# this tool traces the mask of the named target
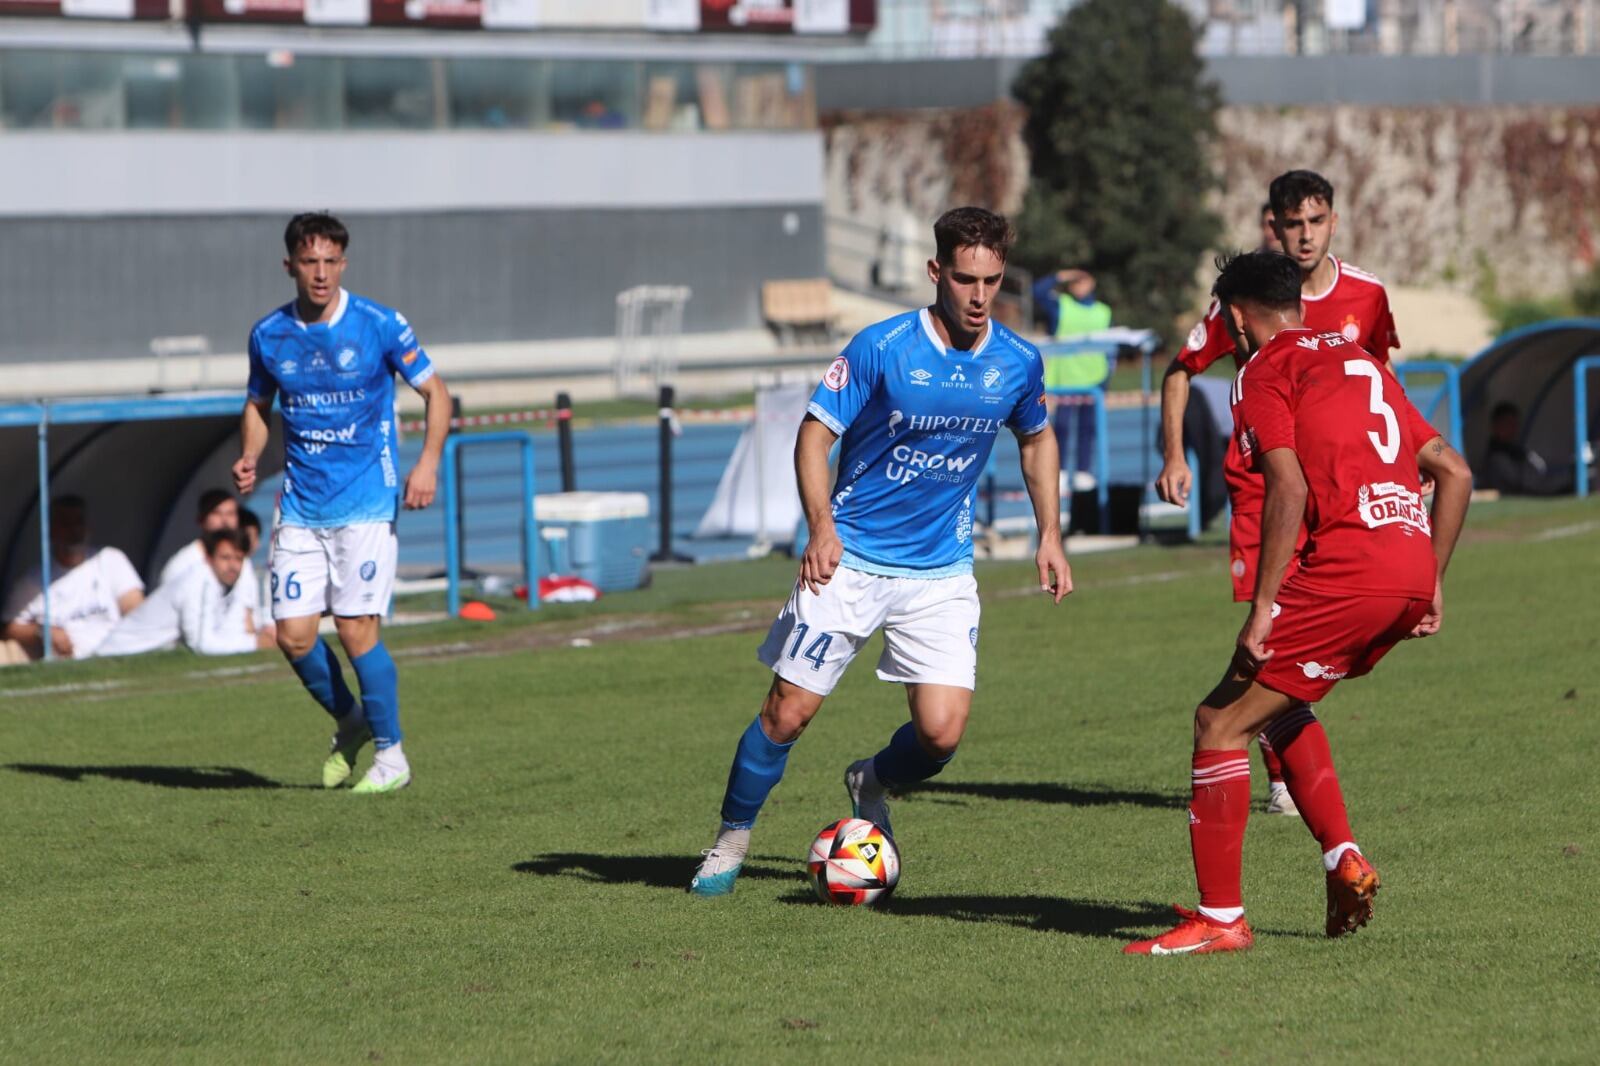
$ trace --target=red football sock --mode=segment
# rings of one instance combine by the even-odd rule
[[[1265,732],[1283,763],[1288,789],[1303,819],[1324,852],[1354,839],[1325,731],[1308,705],[1300,704],[1271,723]]]
[[[1281,759],[1264,733],[1257,737],[1257,740],[1270,783],[1280,783],[1284,781],[1283,765]]]
[[[1248,749],[1223,750],[1197,750],[1193,756],[1190,834],[1201,907],[1215,909],[1242,908],[1241,879],[1242,845],[1250,804],[1250,763]]]

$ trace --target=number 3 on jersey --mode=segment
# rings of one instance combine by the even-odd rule
[[[1368,360],[1354,359],[1343,362],[1346,376],[1367,377],[1370,384],[1370,411],[1383,419],[1385,429],[1381,438],[1377,431],[1368,430],[1367,435],[1382,461],[1387,464],[1394,463],[1399,453],[1401,438],[1395,410],[1383,399],[1382,373],[1376,364]]]
[[[801,651],[809,632],[809,624],[799,622],[796,626],[795,638],[787,657],[792,660],[800,656],[812,663],[812,670],[820,670],[824,663],[826,654],[834,635],[827,633],[820,634]]]

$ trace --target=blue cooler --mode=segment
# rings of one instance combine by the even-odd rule
[[[650,539],[652,535],[648,497],[643,493],[615,492],[573,492],[536,495],[535,512],[539,535],[540,573],[575,575],[594,584],[604,592],[642,588],[647,578]]]

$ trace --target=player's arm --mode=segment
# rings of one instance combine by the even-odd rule
[[[1412,636],[1424,637],[1436,634],[1442,625],[1442,586],[1444,575],[1461,531],[1469,504],[1472,486],[1472,473],[1464,458],[1440,437],[1436,435],[1417,452],[1418,467],[1435,481],[1431,516],[1432,536],[1437,568],[1435,589],[1432,608],[1413,631]]]
[[[257,399],[252,397],[247,400],[241,416],[240,436],[241,440],[240,458],[233,465],[232,470],[236,491],[242,496],[247,496],[254,490],[257,479],[257,463],[270,438],[270,423],[271,399]]]
[[[1017,433],[1022,474],[1033,508],[1039,539],[1036,561],[1041,588],[1058,603],[1073,591],[1071,571],[1063,548],[1059,517],[1060,513],[1059,487],[1060,467],[1058,445],[1054,433],[1042,429],[1031,434]]]
[[[1272,657],[1264,642],[1270,634],[1273,606],[1294,553],[1299,532],[1304,520],[1308,488],[1297,454],[1292,448],[1280,447],[1260,455],[1255,466],[1263,474],[1266,494],[1262,517],[1262,538],[1257,567],[1257,578],[1250,615],[1239,638],[1239,646],[1252,662],[1259,664]]]
[[[843,547],[836,531],[829,499],[829,454],[839,435],[813,415],[808,414],[801,423],[797,436],[794,457],[799,491],[809,533],[808,543],[802,558],[799,577],[802,584],[814,594],[820,594],[821,587],[830,581],[842,557]]]
[[[438,469],[445,441],[448,435],[452,408],[448,389],[436,372],[414,388],[424,399],[426,428],[422,455],[406,480],[404,503],[408,509],[424,509],[432,503],[436,493]]]
[[[1161,397],[1161,421],[1163,456],[1163,466],[1156,483],[1157,494],[1163,501],[1185,507],[1192,484],[1192,472],[1188,466],[1183,443],[1183,422],[1190,394],[1193,371],[1175,357],[1164,375]]]

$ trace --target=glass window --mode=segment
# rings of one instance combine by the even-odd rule
[[[237,56],[241,126],[253,129],[336,129],[343,126],[342,62],[338,59],[297,57],[291,53],[279,52],[264,56]]]
[[[0,61],[0,107],[6,125],[40,128],[93,129],[119,128],[124,123],[124,106],[119,56],[93,53],[9,52]]]
[[[445,63],[451,125],[460,128],[490,129],[539,127],[549,122],[548,93],[546,83],[546,65],[543,61],[523,59],[450,59]]]
[[[131,128],[216,129],[236,126],[238,119],[237,94],[233,58],[221,56],[130,56],[123,59],[121,72],[126,104],[126,125]]]
[[[601,62],[553,61],[550,73],[550,124],[560,127],[590,129],[619,129],[638,125],[638,66],[630,62]]]
[[[347,127],[354,129],[425,129],[442,125],[442,61],[396,57],[349,57],[344,60],[344,109]]]

